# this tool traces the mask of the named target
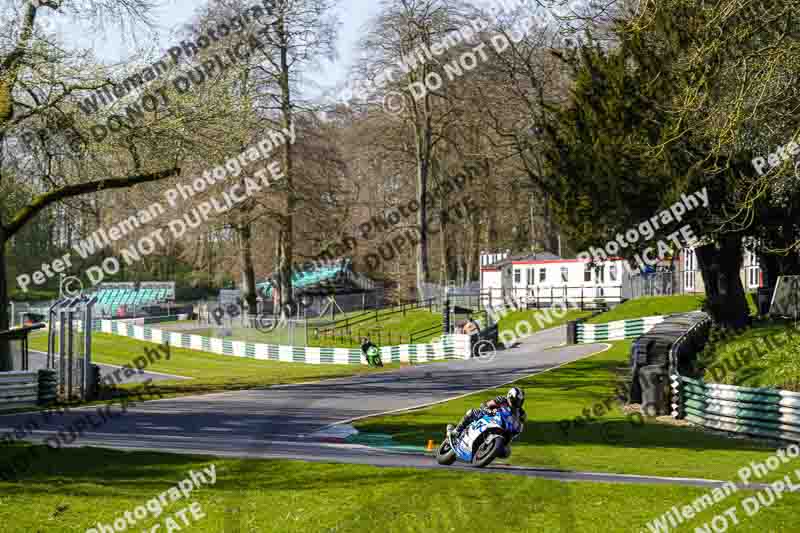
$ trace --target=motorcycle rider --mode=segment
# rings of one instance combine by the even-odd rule
[[[525,397],[523,390],[517,387],[512,387],[505,396],[499,396],[486,402],[482,403],[478,409],[469,409],[457,427],[448,426],[448,433],[452,439],[457,439],[463,430],[468,427],[471,423],[485,415],[489,414],[498,409],[504,407],[510,407],[514,415],[518,417],[521,423],[525,423],[527,416],[523,408]]]
[[[367,361],[370,366],[383,366],[380,356],[380,352],[377,346],[367,337],[363,337],[361,347],[362,352]]]

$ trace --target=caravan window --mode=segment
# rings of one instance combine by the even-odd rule
[[[520,284],[521,282],[521,269],[514,269],[514,283],[516,284]]]
[[[539,271],[539,282],[541,283],[546,281],[546,268],[540,268]]]
[[[527,285],[534,285],[535,281],[535,272],[533,268],[528,268],[527,271]]]
[[[591,282],[592,280],[592,270],[591,265],[586,265],[584,273],[584,282]]]
[[[561,281],[565,283],[568,282],[568,267],[561,267],[560,272],[561,270]]]
[[[613,282],[617,280],[616,265],[610,265],[609,268],[609,280]]]
[[[695,253],[693,249],[688,249],[684,249],[684,290],[688,290],[693,291],[695,287]]]

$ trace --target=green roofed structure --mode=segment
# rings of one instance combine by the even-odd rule
[[[124,317],[139,310],[147,306],[154,306],[174,302],[175,298],[175,282],[148,282],[136,283],[130,282],[128,283],[105,283],[100,285],[97,290],[95,308],[100,316]]]
[[[292,273],[292,287],[296,296],[301,294],[312,295],[350,294],[372,291],[376,289],[376,283],[369,278],[352,270],[352,262],[348,259],[330,262],[318,267],[306,270],[295,269]],[[276,273],[269,279],[256,284],[256,288],[262,297],[271,298]]]

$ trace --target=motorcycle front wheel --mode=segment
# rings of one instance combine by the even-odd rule
[[[481,468],[489,465],[496,457],[500,457],[504,454],[505,440],[503,437],[498,437],[484,441],[479,447],[474,456],[472,461],[474,466]]]
[[[455,452],[450,445],[449,439],[445,438],[437,451],[436,457],[438,464],[447,466],[452,464],[456,461],[456,456]]]

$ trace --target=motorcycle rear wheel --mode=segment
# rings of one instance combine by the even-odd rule
[[[505,440],[502,436],[482,442],[472,459],[473,466],[481,468],[489,465],[495,458],[504,455]]]
[[[437,451],[436,457],[438,464],[447,466],[453,464],[456,460],[456,456],[455,452],[450,445],[449,439],[445,438]]]

